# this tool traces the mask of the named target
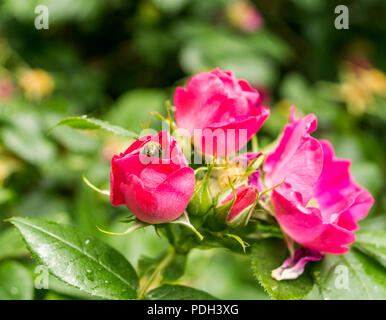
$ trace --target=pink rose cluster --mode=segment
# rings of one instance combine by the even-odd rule
[[[248,184],[237,187],[234,194],[236,198],[228,216],[228,221],[232,220],[255,204],[263,187],[267,189],[279,185],[266,195],[273,208],[273,213],[284,232],[298,243],[313,252],[342,254],[350,249],[346,246],[355,240],[354,231],[358,229],[357,221],[365,217],[373,204],[374,200],[367,190],[359,186],[349,172],[350,160],[336,158],[332,145],[327,140],[319,140],[311,136],[317,126],[317,118],[312,113],[299,119],[295,119],[295,109],[291,108],[290,121],[285,127],[281,138],[275,149],[267,155],[262,167],[262,172],[258,169],[249,177]],[[231,156],[241,149],[258,131],[269,116],[270,112],[268,108],[261,105],[261,94],[244,80],[237,80],[232,72],[218,69],[195,75],[189,81],[186,87],[178,87],[174,94],[175,116],[177,127],[185,130],[190,134],[193,145],[202,153],[218,157]],[[136,216],[139,220],[149,223],[164,223],[178,218],[185,210],[194,192],[195,186],[195,174],[188,164],[176,141],[166,131],[154,136],[146,136],[133,143],[124,153],[114,156],[111,163],[111,203],[116,206],[125,204]],[[245,153],[248,162],[262,154]],[[233,195],[225,198],[224,203],[233,199]],[[240,140],[241,133],[246,137]]]

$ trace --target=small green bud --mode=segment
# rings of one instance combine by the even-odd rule
[[[235,202],[236,198],[236,194],[232,184],[232,188],[228,188],[224,190],[218,194],[215,200],[215,205],[213,210],[211,210],[206,221],[207,226],[213,230],[218,231],[225,229],[227,225],[226,221],[229,214]],[[232,194],[233,192],[233,199],[222,204],[223,200]]]
[[[188,205],[187,210],[190,215],[203,216],[212,208],[213,204],[213,198],[211,193],[209,184],[211,173],[213,167],[211,165],[208,170],[204,178],[196,183],[195,191]]]
[[[245,209],[238,213],[238,214],[234,219],[227,221],[227,225],[232,228],[235,229],[240,229],[246,226],[247,225],[250,218],[253,210],[255,206],[255,203],[253,203],[253,204],[245,208]]]

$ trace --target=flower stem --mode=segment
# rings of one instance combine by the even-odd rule
[[[252,136],[251,142],[252,146],[252,152],[257,153],[259,148],[258,147],[258,139],[256,135]]]
[[[147,278],[145,282],[141,287],[138,293],[138,295],[137,299],[139,300],[143,299],[150,287],[159,277],[164,268],[169,264],[174,257],[175,253],[175,249],[172,249],[168,251],[160,262],[149,277]]]

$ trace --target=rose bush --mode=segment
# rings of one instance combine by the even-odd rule
[[[284,126],[280,139],[260,150],[256,140],[251,143],[252,150],[239,154],[235,153],[255,135],[269,115],[270,109],[260,106],[260,94],[244,80],[237,80],[231,72],[216,69],[210,72],[199,74],[190,79],[186,88],[177,88],[174,96],[176,124],[169,112],[167,118],[157,114],[173,132],[162,131],[157,134],[138,136],[124,129],[96,119],[81,117],[68,118],[59,123],[78,128],[102,128],[115,133],[137,138],[124,152],[111,158],[110,191],[101,190],[85,180],[93,189],[109,196],[112,206],[126,205],[128,217],[122,222],[129,223],[128,229],[119,235],[125,234],[139,228],[153,226],[157,234],[166,238],[171,246],[155,258],[142,257],[138,262],[138,275],[127,261],[110,252],[112,259],[104,259],[106,247],[95,242],[91,247],[87,237],[65,227],[53,225],[43,221],[12,219],[36,254],[55,271],[55,275],[74,286],[82,287],[105,298],[147,299],[172,292],[182,296],[214,298],[191,288],[167,285],[150,290],[158,284],[174,282],[182,276],[188,255],[192,249],[225,248],[238,252],[243,252],[251,257],[253,271],[260,284],[275,298],[304,298],[316,284],[323,289],[319,279],[335,272],[323,270],[334,264],[329,259],[348,253],[349,245],[355,242],[355,233],[359,228],[357,221],[366,217],[375,200],[369,192],[357,184],[350,173],[350,160],[335,158],[333,146],[327,140],[319,140],[310,135],[317,129],[317,117],[312,114],[296,119],[294,106],[290,111],[290,122]],[[67,271],[56,267],[67,263],[67,256],[72,264],[87,259],[92,267],[103,257],[102,268],[95,267],[99,285],[85,288],[89,268],[80,277],[68,277]],[[194,163],[190,166],[173,134],[178,138],[184,137],[180,129],[185,129],[192,139],[182,140],[190,153],[192,145],[202,153],[212,155],[207,163]],[[53,238],[69,248],[59,264],[47,260],[47,249],[56,250],[59,243],[52,244]],[[359,249],[369,253],[384,265],[384,258],[370,242]],[[380,285],[378,267],[369,266],[376,276],[377,294],[382,295],[385,288]],[[349,263],[352,268],[362,265],[362,259],[355,251],[350,258],[361,262]],[[30,235],[30,231],[49,233],[49,237]],[[312,263],[311,268],[320,268],[311,275],[307,263]],[[247,138],[240,144],[243,129]],[[99,271],[105,269],[111,272],[107,275]],[[72,233],[76,233],[75,239],[67,236]],[[72,250],[81,246],[83,250]],[[59,232],[57,238],[51,236]],[[124,275],[117,277],[120,271]]]

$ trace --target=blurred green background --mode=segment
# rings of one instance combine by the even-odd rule
[[[109,189],[109,162],[113,154],[123,150],[132,142],[103,132],[81,132],[65,127],[57,128],[48,135],[48,130],[58,121],[67,116],[88,114],[137,132],[149,119],[153,128],[159,128],[160,124],[155,118],[149,118],[148,111],[164,112],[165,101],[172,98],[175,87],[184,84],[191,75],[217,67],[232,70],[237,77],[245,79],[264,94],[264,104],[271,108],[271,116],[259,133],[260,144],[264,146],[277,136],[288,119],[289,105],[296,105],[298,114],[314,112],[319,118],[317,137],[331,139],[338,156],[353,159],[352,172],[358,182],[372,193],[376,202],[364,224],[369,228],[386,230],[386,12],[386,2],[377,0],[336,1],[312,0],[262,0],[258,1],[226,0],[28,0],[1,0],[0,8],[0,275],[10,263],[16,265],[20,273],[20,285],[12,291],[0,290],[0,298],[48,299],[85,298],[90,297],[51,278],[49,290],[35,290],[32,284],[37,264],[29,255],[15,231],[3,220],[12,216],[40,217],[75,225],[117,248],[135,265],[141,255],[156,256],[168,243],[148,228],[123,237],[108,236],[98,231],[96,225],[106,230],[121,231],[126,227],[117,221],[128,213],[126,208],[113,208],[106,199],[85,186],[81,177],[83,172],[96,185]],[[182,282],[224,299],[269,299],[253,277],[247,257],[218,249],[203,251],[195,250],[190,255]],[[334,28],[335,6],[345,3],[349,9],[349,30],[338,30]],[[49,8],[49,30],[34,28],[35,8],[40,3]]]

